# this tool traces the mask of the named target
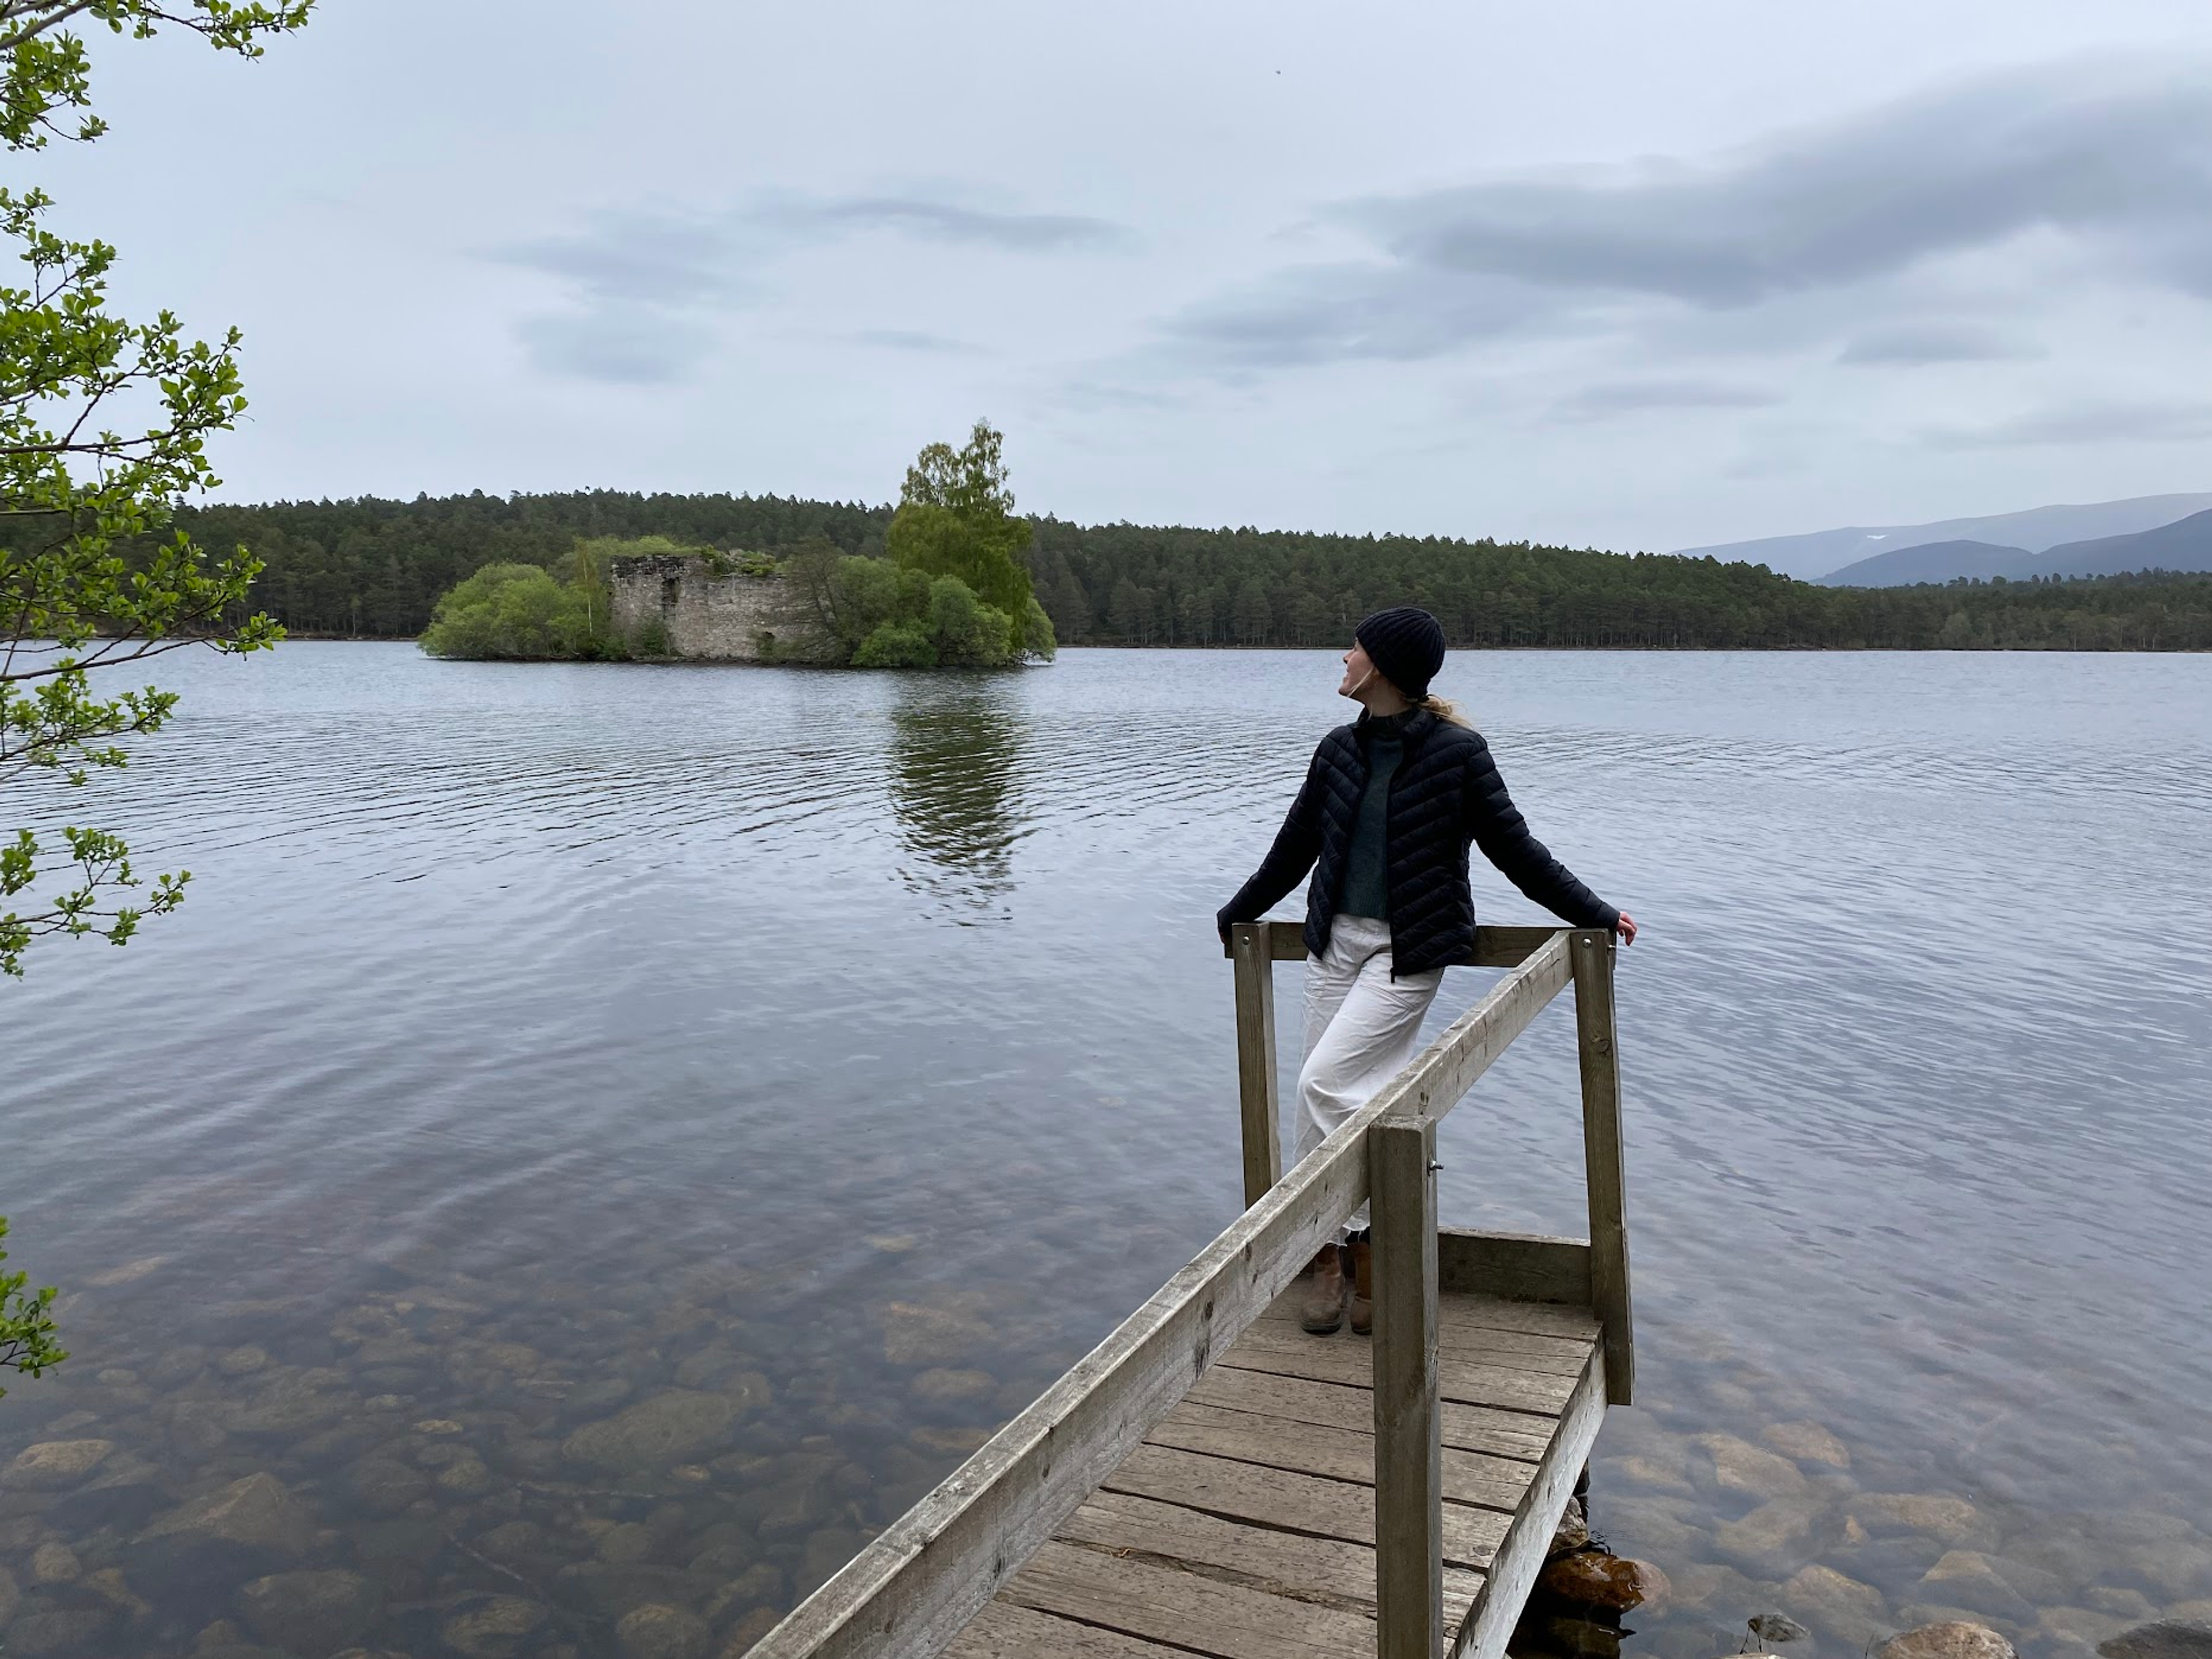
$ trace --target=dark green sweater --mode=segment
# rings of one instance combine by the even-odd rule
[[[1337,914],[1388,921],[1387,844],[1386,831],[1390,783],[1405,754],[1402,733],[1405,714],[1384,719],[1370,718],[1365,722],[1369,775],[1347,851],[1345,875]]]

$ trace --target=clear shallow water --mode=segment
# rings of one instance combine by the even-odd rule
[[[766,1626],[1119,1319],[1236,1212],[1231,989],[1209,916],[1258,858],[1318,734],[1340,714],[1328,653],[1069,653],[1050,670],[980,678],[429,663],[408,647],[300,643],[263,660],[177,662],[185,717],[74,814],[131,831],[143,868],[191,867],[191,900],[128,948],[54,947],[0,997],[7,1065],[0,1191],[19,1265],[64,1286],[69,1364],[0,1401],[0,1468],[28,1443],[100,1438],[115,1448],[85,1479],[0,1482],[0,1625],[10,1656],[369,1646],[413,1653],[613,1653],[618,1619],[645,1602],[686,1609],[720,1649]],[[1990,1616],[2033,1655],[2069,1655],[2141,1616],[2212,1612],[2212,660],[2191,658],[1490,653],[1455,659],[1445,689],[1470,702],[1540,835],[1649,930],[1620,975],[1642,1407],[1612,1415],[1595,1469],[1595,1524],[1674,1581],[1631,1646],[1680,1659],[1732,1651],[1750,1613],[1792,1610],[1832,1656],[1941,1607]],[[1443,1127],[1443,1211],[1460,1224],[1580,1230],[1571,1017],[1550,1010]],[[159,1531],[176,1508],[259,1472],[264,1536],[220,1545]],[[1540,919],[1496,875],[1477,868],[1486,920]],[[1455,970],[1436,1018],[1465,1008],[1487,976]],[[1278,969],[1289,1064],[1298,970]],[[272,1568],[325,1574],[243,1595]]]

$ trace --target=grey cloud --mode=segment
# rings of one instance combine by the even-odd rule
[[[2197,228],[2212,185],[2212,79],[2200,64],[2191,72],[2073,65],[2041,68],[1921,96],[1697,167],[1669,163],[1583,179],[1503,182],[1346,205],[1342,216],[1376,232],[1398,257],[1435,266],[1554,284],[1651,293],[1700,306],[1741,306],[1795,289],[1838,286],[2043,226],[2150,243],[2161,260],[2172,232]]]
[[[1163,393],[1092,379],[1079,379],[1055,384],[1047,395],[1047,402],[1054,408],[1081,413],[1093,413],[1107,410],[1157,410],[1177,406],[1179,400]]]
[[[2043,356],[2040,348],[2002,331],[1978,325],[1932,321],[1902,324],[1866,331],[1847,343],[1836,359],[1840,364],[1864,366],[1913,366],[1951,362],[2020,360]]]
[[[1517,178],[1338,204],[1328,216],[1373,242],[1378,257],[1353,264],[1290,269],[1170,320],[1166,330],[1211,362],[1241,367],[1441,355],[1512,328],[1593,332],[1675,310],[1738,311],[1909,275],[1934,258],[2006,245],[2032,232],[2057,231],[2137,276],[2212,295],[2212,75],[2204,63],[2104,63],[2022,70],[1879,107],[1694,163],[1673,162]]]
[[[984,349],[973,343],[924,331],[892,329],[867,329],[856,331],[852,337],[860,343],[900,351],[954,356],[984,356]]]
[[[750,252],[728,221],[708,216],[608,213],[596,215],[582,232],[533,240],[500,250],[498,258],[559,278],[581,295],[595,300],[672,305],[740,301],[752,288],[738,268]]]
[[[700,362],[714,346],[712,331],[687,317],[659,310],[593,306],[577,312],[524,318],[517,325],[518,337],[538,367],[562,374],[615,384],[660,385],[691,379]]]
[[[891,231],[926,240],[990,246],[1013,252],[1101,251],[1127,245],[1133,240],[1126,228],[1102,219],[1079,216],[987,211],[926,198],[884,196],[809,200],[785,198],[761,205],[748,216],[755,224],[794,232]]]
[[[1448,280],[1417,269],[1343,264],[1291,270],[1217,301],[1192,307],[1167,322],[1165,331],[1224,365],[1256,368],[1362,358],[1405,362],[1435,356],[1443,340],[1454,344],[1521,331],[1549,313],[1551,303],[1539,289],[1520,283]]]
[[[785,193],[714,212],[629,211],[598,214],[577,231],[512,244],[491,257],[556,279],[575,303],[573,311],[524,319],[517,334],[538,366],[556,374],[630,384],[673,379],[712,337],[712,317],[759,302],[768,291],[762,274],[786,249],[870,232],[1032,255],[1112,250],[1131,240],[1124,229],[1106,221],[1078,216],[988,211],[921,197],[810,198]],[[908,349],[973,350],[960,343],[902,331],[877,331],[868,343]]]
[[[1939,428],[1926,434],[1931,442],[1954,449],[1984,449],[2049,445],[2075,446],[2125,442],[2193,441],[2212,439],[2212,403],[2087,402],[2048,407],[1981,427]]]
[[[1592,384],[1559,402],[1555,410],[1559,419],[1589,421],[1648,411],[1771,407],[1784,401],[1779,394],[1753,387],[1696,380],[1653,380]]]

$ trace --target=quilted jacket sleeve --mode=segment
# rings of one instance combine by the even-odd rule
[[[1322,751],[1317,749],[1306,776],[1271,848],[1257,871],[1217,915],[1218,927],[1224,933],[1231,923],[1256,921],[1304,878],[1318,858],[1322,839]]]
[[[1606,904],[1561,864],[1532,833],[1510,797],[1486,742],[1478,734],[1471,745],[1464,787],[1468,834],[1483,853],[1524,895],[1576,927],[1612,928],[1618,923],[1619,911]]]

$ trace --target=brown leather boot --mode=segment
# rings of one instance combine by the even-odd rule
[[[1350,1306],[1350,1322],[1352,1331],[1358,1334],[1370,1334],[1372,1316],[1371,1281],[1371,1242],[1365,1238],[1358,1238],[1350,1243],[1353,1284]]]
[[[1346,1279],[1339,1246],[1333,1243],[1324,1246],[1309,1266],[1308,1293],[1299,1306],[1302,1328],[1309,1333],[1319,1334],[1334,1334],[1343,1322]]]

